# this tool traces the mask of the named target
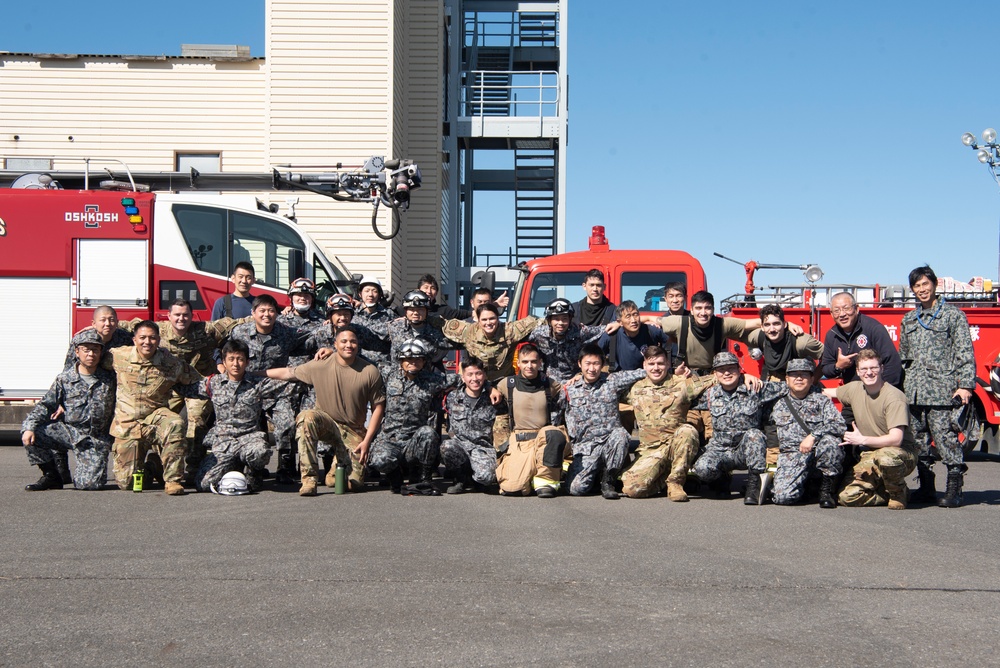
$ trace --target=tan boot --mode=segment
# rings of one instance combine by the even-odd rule
[[[673,482],[668,481],[666,484],[667,493],[667,497],[670,501],[679,502],[686,502],[689,500],[688,496],[684,490],[683,485]]]
[[[335,487],[336,479],[336,467],[332,466],[326,475],[325,480],[325,485],[329,488],[333,489]]]
[[[186,494],[186,493],[182,484],[175,482],[166,482],[165,485],[164,490],[167,495],[176,496],[182,495]]]
[[[309,477],[303,476],[299,493],[300,496],[317,496],[317,481],[315,477]]]
[[[893,510],[901,510],[907,507],[908,488],[904,487],[901,490],[888,493],[889,497],[888,502],[888,509]]]

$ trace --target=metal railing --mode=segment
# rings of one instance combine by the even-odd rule
[[[466,47],[511,47],[528,46],[551,47],[558,46],[558,15],[554,13],[534,13],[524,16],[514,13],[506,15],[502,18],[488,19],[476,12],[465,15],[464,24],[464,39]]]
[[[558,73],[554,71],[520,72],[514,71],[489,71],[477,70],[468,73],[469,80],[463,89],[463,96],[460,102],[463,116],[476,117],[518,117],[529,118],[554,117],[558,115],[559,95]],[[508,76],[509,84],[499,84],[489,81]]]

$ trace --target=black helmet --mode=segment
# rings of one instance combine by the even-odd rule
[[[548,304],[545,310],[545,317],[548,318],[555,315],[561,315],[568,314],[571,318],[576,314],[572,303],[568,300],[564,298],[557,298]]]
[[[406,341],[399,347],[399,359],[427,358],[435,353],[436,347],[432,342],[422,337],[416,337]]]
[[[305,278],[299,278],[292,281],[287,292],[288,296],[291,296],[295,294],[308,294],[315,298],[316,296],[316,286],[312,280]]]
[[[335,294],[328,298],[326,305],[327,307],[326,311],[328,317],[334,312],[343,310],[348,311],[353,315],[355,311],[352,299],[349,295],[343,294]]]
[[[404,295],[402,302],[402,306],[405,308],[429,308],[430,304],[430,299],[425,293],[418,290],[411,290]]]

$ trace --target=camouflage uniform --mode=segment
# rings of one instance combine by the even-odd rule
[[[764,472],[766,464],[766,442],[761,423],[763,405],[780,397],[787,392],[787,387],[782,383],[767,382],[757,393],[749,389],[742,383],[742,377],[740,383],[733,391],[727,391],[719,384],[711,388],[702,396],[707,400],[712,422],[712,435],[692,469],[701,481],[708,482],[719,478],[723,473],[738,469],[745,469],[754,473]]]
[[[131,475],[142,467],[148,450],[153,449],[163,462],[163,481],[181,484],[183,480],[186,448],[184,419],[165,407],[175,387],[184,393],[183,386],[198,382],[202,377],[193,367],[164,350],[157,350],[150,360],[143,360],[134,347],[116,348],[101,362],[104,367],[117,373],[116,407],[110,433],[114,438],[114,474],[120,489],[130,489],[133,483]]]
[[[596,342],[605,331],[604,326],[582,326],[573,322],[563,338],[558,339],[553,336],[550,326],[543,320],[529,335],[528,340],[535,344],[545,357],[545,369],[547,377],[563,384],[579,372],[578,359],[580,351],[585,344]]]
[[[660,493],[668,482],[683,486],[689,469],[698,457],[699,437],[694,427],[686,422],[686,413],[692,402],[716,382],[714,376],[684,378],[672,376],[657,384],[647,377],[633,385],[625,400],[633,407],[639,432],[638,457],[622,475],[623,493],[632,498],[646,498]]]
[[[235,327],[229,338],[243,342],[249,347],[248,372],[262,372],[270,369],[288,367],[291,354],[299,354],[309,335],[276,322],[270,334],[259,333],[254,322],[248,322]],[[298,386],[288,385],[285,391],[265,413],[273,426],[276,445],[278,450],[288,452],[293,451],[296,407],[299,390]]]
[[[793,504],[801,499],[810,470],[814,467],[824,475],[835,479],[841,474],[844,452],[840,444],[845,430],[844,420],[830,399],[823,395],[819,388],[814,387],[802,400],[788,394],[774,403],[771,418],[776,425],[779,444],[778,464],[773,483],[772,496],[775,504]],[[802,453],[799,449],[801,443],[810,434],[814,439],[814,445],[809,453]],[[808,434],[798,422],[786,402],[790,402],[800,418],[809,429]]]
[[[106,465],[111,446],[111,439],[108,432],[114,409],[115,377],[109,371],[99,368],[93,375],[95,381],[92,385],[83,380],[75,366],[59,374],[47,392],[31,411],[22,424],[22,431],[34,431],[36,444],[24,448],[31,465],[41,465],[54,461],[54,453],[73,450],[76,462],[73,478],[77,489],[100,489],[106,479]],[[65,411],[61,421],[54,422],[49,418],[61,405]]]
[[[621,425],[618,406],[620,394],[646,375],[645,369],[603,374],[593,384],[582,380],[565,385],[566,405],[566,423],[572,449],[573,459],[566,476],[570,494],[575,496],[588,494],[594,486],[603,470],[619,471],[624,464],[630,438],[628,433]]]
[[[223,318],[208,322],[191,322],[188,331],[183,335],[178,334],[169,321],[156,322],[160,335],[160,347],[186,362],[204,376],[215,374],[218,368],[214,358],[215,350],[227,338],[234,327],[250,319]],[[182,408],[186,408],[187,430],[187,451],[185,468],[189,476],[198,470],[207,448],[203,441],[213,416],[211,402],[199,397],[183,397],[175,391],[169,399],[167,407],[172,411],[179,414]],[[133,330],[143,319],[137,318],[123,324],[129,331]]]
[[[210,398],[215,411],[216,421],[205,437],[204,442],[210,450],[201,463],[195,478],[197,490],[207,491],[227,473],[247,467],[260,470],[266,468],[270,458],[270,450],[266,434],[261,429],[261,414],[285,389],[287,383],[248,375],[238,382],[231,381],[224,373],[207,378],[196,386],[198,396]]]
[[[369,458],[369,465],[386,475],[402,465],[433,467],[439,455],[440,433],[431,425],[443,392],[457,385],[461,378],[453,373],[447,375],[426,369],[421,370],[413,380],[407,379],[401,369],[396,368],[385,381],[387,402],[385,416],[381,429],[372,446]]]
[[[389,323],[397,317],[395,313],[378,304],[371,309],[361,308],[356,312],[352,323],[366,328],[372,335],[371,339],[366,343],[362,343],[362,353],[363,357],[377,366],[384,378],[390,373],[392,368],[391,345],[388,329]]]
[[[490,400],[491,385],[487,383],[483,387],[479,397],[473,397],[467,394],[463,385],[448,393],[445,403],[449,426],[448,437],[441,443],[440,454],[446,469],[456,471],[471,469],[473,481],[483,485],[496,485],[497,452],[493,445],[493,425],[497,412]]]
[[[838,498],[840,504],[846,506],[870,506],[887,505],[891,497],[905,498],[906,490],[905,477],[915,469],[917,459],[916,454],[904,448],[896,447],[883,447],[883,448],[861,451],[859,463],[854,466],[852,473],[853,479],[849,479],[841,491]]]
[[[920,460],[932,466],[931,441],[943,463],[950,467],[964,467],[964,453],[957,434],[952,427],[952,395],[959,388],[974,392],[976,382],[974,353],[967,320],[962,311],[938,297],[939,311],[930,313],[919,306],[905,315],[901,323],[899,354],[905,370],[903,387],[911,412],[910,425],[918,447]]]
[[[442,333],[446,338],[462,347],[485,364],[483,370],[488,380],[495,381],[513,373],[513,358],[516,344],[526,339],[539,323],[539,319],[531,316],[509,323],[500,323],[493,337],[488,337],[478,325],[458,320],[448,320],[442,329]]]
[[[414,327],[406,318],[397,318],[387,324],[387,331],[391,344],[392,367],[389,375],[398,370],[399,358],[399,350],[403,344],[415,338],[420,337],[432,342],[438,351],[431,357],[427,359],[427,366],[436,368],[443,372],[443,360],[449,350],[454,350],[454,346],[443,334],[441,330],[445,322],[441,317],[430,317],[422,326]]]

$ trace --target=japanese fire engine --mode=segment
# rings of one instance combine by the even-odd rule
[[[255,294],[268,294],[287,304],[286,287],[293,278],[306,277],[316,281],[322,299],[335,292],[351,290],[352,276],[337,258],[329,258],[302,229],[251,194],[236,195],[228,193],[287,188],[312,191],[341,201],[370,202],[373,207],[373,226],[380,237],[391,238],[398,230],[400,212],[408,207],[410,191],[420,186],[419,169],[409,161],[385,161],[375,156],[361,168],[319,173],[214,174],[184,173],[134,173],[125,166],[115,173],[105,169],[100,179],[88,166],[83,172],[0,173],[0,313],[0,407],[0,431],[17,430],[31,400],[41,397],[62,367],[71,334],[91,323],[96,306],[113,305],[122,321],[137,318],[165,320],[171,302],[181,297],[192,303],[196,320],[208,320],[215,300],[231,291],[228,278],[235,263],[250,260],[256,269]],[[389,234],[379,232],[375,215],[380,204],[390,208],[393,222]]]

